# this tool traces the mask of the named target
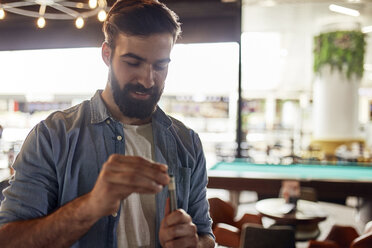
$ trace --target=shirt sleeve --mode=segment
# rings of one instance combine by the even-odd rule
[[[198,135],[194,133],[193,140],[196,158],[196,163],[195,167],[192,172],[191,178],[190,193],[189,209],[189,213],[192,218],[193,222],[197,227],[197,231],[199,235],[204,234],[208,234],[215,239],[211,228],[212,222],[211,218],[209,214],[209,205],[206,194],[207,190],[207,183],[208,181],[206,167],[206,163],[201,142]]]
[[[0,207],[0,225],[13,221],[31,219],[41,217],[51,213],[57,206],[58,184],[56,178],[56,171],[54,165],[52,147],[50,136],[48,130],[42,121],[29,133],[13,165],[15,173],[10,182],[10,186],[4,192],[5,198]]]

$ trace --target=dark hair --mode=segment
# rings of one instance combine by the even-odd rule
[[[111,48],[115,48],[115,40],[118,34],[121,32],[128,35],[141,36],[146,36],[158,33],[171,33],[175,42],[181,32],[181,30],[178,16],[171,10],[161,3],[156,0],[119,0],[111,7],[103,26],[103,31],[105,36],[105,40]]]

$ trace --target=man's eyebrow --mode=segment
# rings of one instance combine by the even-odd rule
[[[157,63],[168,63],[172,60],[169,58],[163,58],[165,59],[160,59],[155,62]]]
[[[147,60],[135,54],[131,53],[127,53],[119,56],[122,58],[133,58],[141,61],[145,61]]]
[[[146,60],[146,59],[139,56],[135,54],[131,53],[127,53],[119,56],[122,58],[133,58],[138,60],[141,61],[145,62]],[[155,62],[157,63],[168,63],[172,60],[169,58],[163,58],[165,59],[160,59]]]

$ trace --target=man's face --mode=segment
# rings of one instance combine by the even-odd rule
[[[164,88],[164,82],[167,76],[170,52],[173,46],[173,39],[171,34],[156,34],[145,37],[132,36],[128,36],[121,34],[117,37],[115,50],[111,54],[111,58],[109,66],[109,82],[114,100],[117,105],[124,116],[132,118],[144,119],[149,117],[155,109],[156,105],[160,98]]]

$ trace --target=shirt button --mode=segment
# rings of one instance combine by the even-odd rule
[[[120,141],[122,140],[122,136],[118,135],[120,136],[117,136],[117,140]]]
[[[117,212],[116,212],[112,214],[113,217],[117,217]]]
[[[110,120],[106,120],[106,123],[109,124],[110,124]]]

